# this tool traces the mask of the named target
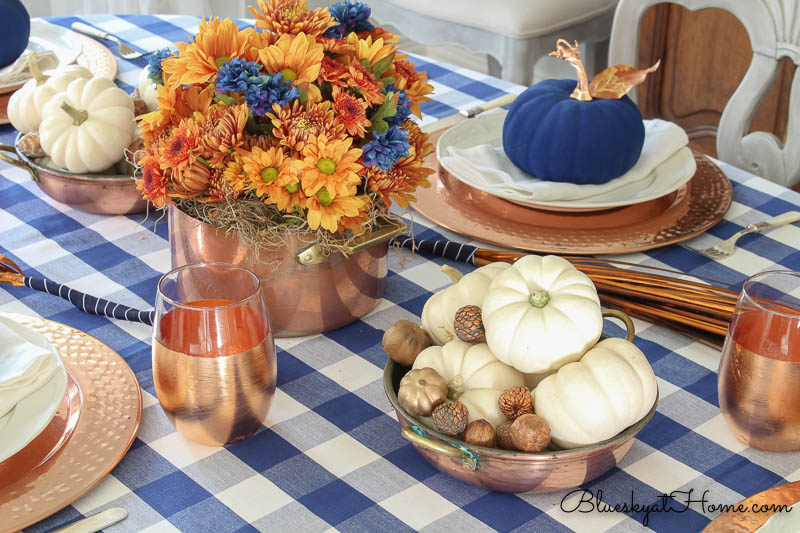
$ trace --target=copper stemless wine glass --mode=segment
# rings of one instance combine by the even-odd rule
[[[277,367],[274,343],[259,278],[248,269],[225,263],[201,263],[179,267],[164,275],[158,285],[152,347],[152,364],[155,389],[162,408],[180,433],[189,439],[205,444],[218,446],[247,438],[258,430],[270,407],[276,386]]]
[[[786,270],[764,272],[750,277],[744,284],[724,345],[718,374],[718,397],[721,410],[731,430],[738,439],[752,447],[764,450],[782,452],[800,449],[800,354],[800,272]]]

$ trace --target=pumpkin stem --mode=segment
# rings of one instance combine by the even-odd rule
[[[572,46],[565,39],[557,39],[557,50],[548,54],[551,56],[557,57],[566,61],[576,69],[578,83],[575,89],[570,96],[574,99],[581,101],[591,101],[592,99],[589,88],[588,76],[584,65],[578,57],[580,53],[576,40]]]
[[[61,109],[67,113],[73,119],[73,123],[75,126],[79,126],[88,119],[88,111],[84,110],[79,110],[70,105],[67,101],[63,101],[61,105]]]
[[[537,308],[541,308],[547,305],[550,299],[549,293],[545,290],[532,290],[529,297],[529,302],[532,306]]]
[[[462,273],[453,267],[448,265],[442,265],[440,270],[445,274],[452,280],[454,284],[458,282],[463,277]]]
[[[461,395],[465,392],[464,384],[464,380],[463,376],[459,374],[452,381],[448,383],[448,399],[455,401],[459,399]]]
[[[30,71],[36,81],[36,85],[39,86],[46,82],[49,78],[43,74],[39,68],[38,63],[38,56],[37,52],[33,51],[28,53],[26,58],[28,65]]]

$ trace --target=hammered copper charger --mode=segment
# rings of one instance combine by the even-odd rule
[[[40,318],[3,313],[11,318],[45,336],[59,350],[68,372],[67,392],[54,418],[44,431],[22,450],[0,464],[0,531],[16,531],[39,521],[72,503],[92,488],[117,465],[132,444],[140,423],[142,411],[141,394],[138,383],[131,369],[118,354],[95,338],[68,326]]]
[[[703,529],[701,533],[752,533],[765,524],[770,517],[775,514],[777,510],[774,506],[782,506],[789,507],[800,500],[800,481],[777,486],[758,493],[737,503],[732,510],[721,514]],[[737,512],[739,507],[744,511]],[[796,528],[800,531],[800,523]],[[791,512],[797,512],[796,508]]]
[[[642,251],[680,242],[705,232],[723,218],[732,201],[732,187],[724,173],[704,155],[696,153],[697,171],[688,183],[673,193],[651,201],[603,211],[583,212],[559,212],[539,210],[518,205],[469,186],[454,178],[440,166],[434,153],[425,159],[425,165],[438,171],[430,177],[431,188],[416,190],[417,202],[412,204],[416,211],[441,226],[468,237],[502,246],[541,253],[616,254]],[[430,136],[434,143],[441,130]]]

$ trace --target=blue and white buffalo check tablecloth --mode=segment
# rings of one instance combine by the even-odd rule
[[[418,320],[424,301],[447,281],[438,271],[442,262],[391,249],[387,293],[375,311],[357,323],[316,337],[278,340],[278,390],[263,431],[246,441],[223,448],[204,447],[184,440],[167,421],[153,392],[148,327],[82,314],[63,300],[22,288],[0,288],[0,311],[35,314],[76,327],[106,342],[127,360],[141,383],[144,400],[142,425],[133,447],[112,473],[87,495],[29,530],[42,532],[110,506],[126,508],[130,517],[107,531],[406,531],[639,531],[651,528],[657,531],[698,531],[717,515],[707,504],[730,504],[775,485],[800,479],[800,453],[773,454],[751,450],[732,437],[718,409],[716,384],[719,353],[674,332],[639,321],[636,344],[645,352],[658,378],[660,400],[657,412],[618,467],[583,487],[608,505],[668,506],[672,512],[567,512],[577,507],[583,494],[514,495],[489,492],[458,482],[433,468],[403,439],[382,387],[381,376],[386,357],[381,346],[382,331],[398,319]],[[166,223],[154,224],[153,216],[103,217],[75,211],[44,196],[25,171],[0,163],[0,248],[32,275],[41,275],[134,307],[151,307],[159,277],[170,268]],[[744,236],[734,257],[716,262],[677,246],[624,256],[626,261],[672,268],[737,284],[756,272],[775,267],[800,269],[800,227],[791,224],[762,235]],[[692,243],[704,248],[749,224],[800,207],[800,195],[729,166],[721,165],[734,184],[734,202],[724,221]],[[480,74],[414,57],[417,67],[428,72],[437,100],[423,106],[426,125],[457,111],[523,88]],[[196,31],[197,18],[182,16],[100,16],[50,19],[65,27],[81,19],[146,50],[161,48]],[[147,58],[130,62],[119,59],[119,86],[131,91]],[[417,216],[413,217],[418,237],[462,239]],[[9,144],[15,132],[8,125],[0,129],[0,139]],[[685,505],[689,491],[693,500],[706,500]]]

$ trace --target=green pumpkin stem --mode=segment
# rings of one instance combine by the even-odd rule
[[[36,81],[36,85],[39,86],[46,82],[49,78],[43,74],[39,68],[38,63],[38,56],[37,52],[33,51],[28,53],[26,59],[27,59],[28,67],[32,75]]]
[[[72,106],[65,100],[61,105],[61,109],[69,115],[73,120],[73,125],[79,126],[85,122],[88,118],[88,111],[82,110],[77,109]]]
[[[452,280],[454,284],[458,282],[463,277],[462,273],[453,267],[448,265],[443,265],[440,270],[445,274]]]
[[[563,39],[558,39],[556,44],[557,50],[548,54],[551,56],[556,57],[566,61],[577,70],[577,86],[570,96],[572,98],[581,101],[592,101],[589,85],[588,76],[584,65],[578,57],[580,53],[577,41],[572,45],[567,41]]]
[[[545,290],[532,290],[529,296],[529,303],[534,307],[538,308],[542,308],[547,305],[550,299],[549,293]]]

